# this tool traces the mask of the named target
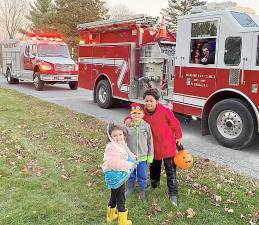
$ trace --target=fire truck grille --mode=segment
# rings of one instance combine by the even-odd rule
[[[55,66],[55,70],[58,71],[66,72],[69,71],[73,71],[73,67],[75,67],[71,64],[56,64]]]
[[[238,68],[232,68],[230,69],[229,78],[229,85],[235,86],[239,85],[240,73],[240,69]]]

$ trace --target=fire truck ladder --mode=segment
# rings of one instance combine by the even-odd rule
[[[104,20],[93,22],[81,24],[80,24],[76,27],[81,30],[88,29],[96,28],[105,26],[109,26],[116,25],[124,23],[134,23],[145,26],[146,25],[152,26],[156,24],[158,22],[159,18],[160,17],[152,17],[146,16],[143,14],[140,14],[132,16],[128,16],[121,18],[108,20]]]

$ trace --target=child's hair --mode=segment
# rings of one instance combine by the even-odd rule
[[[148,89],[144,92],[143,97],[144,100],[146,96],[149,95],[153,96],[157,101],[159,100],[160,96],[158,89],[154,88],[149,88],[151,89]]]
[[[118,130],[122,131],[126,139],[127,135],[127,131],[121,126],[113,123],[109,123],[107,129],[109,135],[111,136],[112,131],[117,130]]]

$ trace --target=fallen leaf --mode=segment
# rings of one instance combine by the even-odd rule
[[[87,187],[91,187],[92,185],[92,183],[90,182],[86,184]]]
[[[70,178],[65,175],[61,175],[61,179],[62,178],[66,180],[70,180],[68,179]]]
[[[179,211],[178,213],[177,211],[177,216],[183,218],[185,213],[183,213]]]
[[[30,174],[28,165],[26,164],[25,164],[22,169],[22,171],[25,175],[29,175]]]
[[[195,213],[193,209],[191,208],[190,208],[186,210],[188,214],[187,217],[188,218],[193,218],[195,215]]]
[[[173,218],[173,212],[171,210],[167,215],[169,219]]]
[[[221,196],[215,195],[214,198],[216,202],[221,202],[222,200]]]
[[[224,210],[229,213],[234,213],[234,210],[231,208],[225,208]]]

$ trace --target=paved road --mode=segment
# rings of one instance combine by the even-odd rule
[[[241,173],[259,179],[259,136],[258,136],[253,146],[245,150],[234,150],[223,147],[217,144],[217,143],[212,136],[202,136],[200,130],[199,124],[197,121],[193,121],[188,125],[183,125],[184,135],[183,141],[186,148],[196,155],[216,161],[220,164],[225,165]],[[47,85],[42,92],[35,91],[33,85],[28,83],[22,83],[18,85],[8,85],[3,77],[0,75],[0,87],[11,88],[23,93],[37,97],[46,101],[58,104],[79,112],[94,116],[99,119],[107,121],[114,121],[121,122],[128,112],[128,107],[126,106],[107,110],[99,108],[92,100],[92,93],[86,90],[80,89],[73,91],[69,89],[68,85]]]

